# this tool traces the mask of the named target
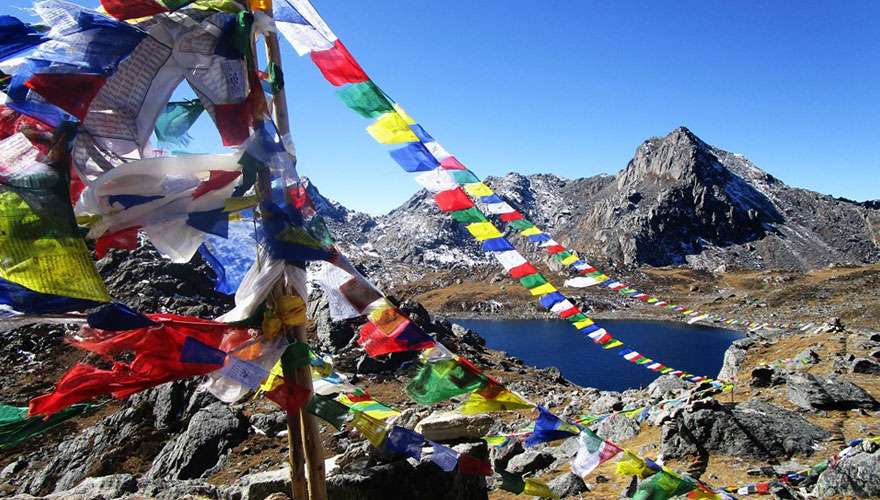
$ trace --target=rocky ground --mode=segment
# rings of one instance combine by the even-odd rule
[[[554,369],[539,370],[485,346],[480,337],[441,318],[463,315],[539,316],[529,297],[491,272],[432,275],[393,290],[395,296],[416,299],[403,304],[431,334],[530,399],[567,418],[634,408],[674,397],[691,395],[685,406],[656,408],[641,425],[620,414],[607,418],[596,429],[599,434],[634,451],[700,477],[713,486],[732,486],[765,480],[781,472],[802,469],[835,453],[851,439],[880,435],[880,304],[869,290],[876,289],[880,266],[830,268],[806,273],[760,271],[717,275],[677,268],[650,268],[630,273],[629,278],[677,301],[719,311],[738,311],[753,319],[801,319],[825,325],[807,332],[762,331],[736,342],[725,355],[724,374],[737,380],[735,391],[700,399],[678,379],[661,378],[642,391],[604,392],[571,384]],[[123,401],[111,401],[96,411],[0,455],[0,494],[20,498],[185,498],[261,499],[287,489],[285,421],[275,405],[264,399],[226,406],[198,389],[198,380],[167,384]],[[309,308],[313,346],[333,356],[338,368],[378,399],[403,411],[399,423],[478,456],[490,456],[496,468],[546,479],[561,496],[615,498],[628,489],[629,479],[615,476],[613,463],[605,464],[583,481],[567,471],[576,449],[576,439],[524,450],[520,444],[489,450],[480,436],[518,430],[536,417],[527,412],[465,417],[452,412],[455,402],[426,407],[411,402],[402,390],[413,368],[413,354],[399,354],[380,362],[367,357],[354,341],[352,323],[332,323],[318,294]],[[353,432],[321,427],[328,467],[328,487],[332,499],[413,498],[507,498],[513,496],[496,488],[495,480],[442,473],[433,463],[395,460],[380,455]],[[114,295],[141,310],[179,312],[210,317],[229,307],[229,298],[214,293],[206,266],[166,264],[146,247],[127,257],[115,252],[98,263]],[[50,388],[64,370],[85,356],[62,342],[63,328],[33,327],[3,334],[0,358],[5,368],[0,397],[5,404],[21,404]],[[880,496],[880,452],[867,445],[823,474],[804,490],[822,496]],[[577,294],[600,316],[634,317],[657,314],[651,307],[622,302],[604,290],[586,289]],[[806,361],[768,366],[777,360],[793,358]],[[432,317],[417,302],[437,313]]]

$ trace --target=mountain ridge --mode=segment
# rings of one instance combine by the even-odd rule
[[[683,126],[664,136],[652,137],[640,143],[628,164],[618,173],[570,179],[550,173],[524,175],[512,172],[500,177],[489,176],[483,181],[557,240],[579,251],[592,264],[629,270],[640,266],[682,265],[715,272],[733,268],[808,270],[835,264],[860,264],[880,262],[880,201],[857,202],[791,186],[761,169],[743,155],[713,147]],[[363,265],[409,276],[419,275],[419,268],[473,267],[491,263],[465,231],[435,207],[429,193],[421,189],[396,209],[377,217],[361,213],[318,195],[317,210],[326,217],[344,252]]]

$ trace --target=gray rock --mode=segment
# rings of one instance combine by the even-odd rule
[[[591,491],[589,488],[580,477],[575,474],[568,472],[553,479],[548,485],[553,492],[560,498],[567,498]]]
[[[494,468],[497,470],[506,470],[508,464],[511,459],[525,451],[522,441],[518,440],[514,440],[513,442],[503,447],[494,447],[490,449],[490,453]]]
[[[747,350],[754,345],[755,341],[749,338],[745,338],[734,341],[725,352],[722,367],[718,374],[717,379],[730,380],[734,378],[738,375],[740,367],[747,356]]]
[[[706,455],[711,452],[738,457],[752,457],[766,459],[780,459],[796,454],[812,454],[817,443],[830,437],[830,433],[810,423],[794,412],[757,400],[752,400],[739,404],[722,404],[714,400],[705,400],[694,403],[693,407],[685,408],[662,427],[662,455],[667,458],[677,458],[690,455]]]
[[[601,393],[600,397],[595,400],[591,406],[591,413],[598,415],[602,415],[623,409],[623,403],[621,394],[613,391],[607,391]]]
[[[156,457],[145,477],[152,479],[192,479],[202,477],[219,466],[232,447],[246,438],[248,429],[247,422],[239,411],[219,401],[197,412],[190,421],[186,430],[167,443]]]
[[[263,500],[272,494],[277,493],[291,493],[290,467],[278,469],[269,471],[246,475],[238,479],[227,492],[227,496],[231,496],[235,495],[238,500]]]
[[[75,487],[65,491],[57,492],[46,497],[48,499],[89,500],[98,499],[114,499],[130,493],[135,493],[138,489],[138,483],[131,474],[118,474],[108,476],[87,478]]]
[[[564,440],[559,444],[555,446],[546,445],[542,450],[553,455],[556,460],[553,465],[554,468],[561,467],[568,463],[576,456],[579,446],[579,442],[577,438],[569,438]]]
[[[546,468],[555,462],[554,456],[546,451],[526,450],[526,451],[513,457],[507,464],[507,471],[514,474],[526,474]]]
[[[810,374],[792,374],[787,377],[787,393],[789,401],[802,408],[820,410],[843,410],[859,408],[872,409],[876,407],[877,403],[865,390],[849,381],[836,376],[821,377]]]
[[[610,441],[618,443],[622,443],[638,435],[640,431],[640,425],[630,418],[622,414],[615,414],[603,419],[596,428],[595,431],[598,436]]]
[[[317,337],[319,342],[323,348],[332,353],[348,345],[357,334],[357,324],[362,323],[362,320],[354,320],[334,321],[330,318],[329,307],[322,307],[318,312],[315,319],[315,325]]]
[[[650,398],[655,401],[676,398],[688,389],[688,384],[678,377],[666,374],[659,377],[648,385],[648,393]]]
[[[15,460],[6,465],[0,472],[0,480],[7,480],[13,477],[13,475],[21,470],[28,465],[25,460]]]
[[[201,480],[176,480],[156,479],[154,480],[142,480],[140,488],[137,493],[147,498],[159,500],[168,500],[189,499],[193,500],[206,499],[222,498],[222,489],[216,486]]]
[[[844,458],[834,468],[829,468],[820,475],[817,482],[815,492],[821,497],[833,497],[853,496],[863,498],[876,497],[880,496],[880,452],[867,453],[861,450]]]
[[[880,363],[867,358],[856,358],[851,363],[850,368],[850,372],[876,375],[880,374]]]
[[[423,434],[426,439],[437,441],[445,441],[461,439],[481,439],[486,434],[494,423],[492,416],[484,414],[476,415],[465,415],[454,412],[434,412],[416,425],[415,431]]]
[[[287,417],[285,412],[278,411],[267,414],[263,413],[254,413],[249,419],[250,425],[262,433],[270,437],[274,437],[280,432],[287,429]]]

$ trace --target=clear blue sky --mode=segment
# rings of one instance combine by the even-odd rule
[[[792,185],[859,200],[880,198],[880,41],[876,27],[880,6],[876,1],[818,2],[739,2],[696,0],[641,2],[531,1],[512,0],[480,2],[453,0],[443,2],[314,0],[316,7],[370,75],[442,143],[480,176],[516,171],[523,173],[548,172],[572,178],[619,171],[644,139],[684,125],[713,145],[746,155],[760,167]],[[376,214],[395,207],[419,188],[387,155],[387,147],[375,144],[363,129],[369,123],[344,107],[307,58],[300,58],[285,44],[285,68],[301,174],[311,177],[325,194],[353,208]],[[210,123],[199,123],[193,148],[202,151],[220,150]],[[10,0],[0,10],[14,15],[27,0]]]

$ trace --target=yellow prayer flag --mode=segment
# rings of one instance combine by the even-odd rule
[[[549,487],[544,481],[536,478],[527,478],[524,480],[525,486],[522,495],[529,495],[542,498],[552,498],[554,499],[559,498]]]
[[[620,346],[624,344],[619,340],[615,339],[603,345],[603,349],[612,349]]]
[[[532,296],[541,296],[557,291],[557,290],[553,285],[549,283],[544,284],[536,287],[529,290]]]
[[[647,300],[647,303],[653,303],[658,302],[658,299],[654,297],[652,297]]]
[[[255,207],[258,202],[257,195],[252,195],[250,196],[229,198],[224,201],[223,212],[233,212]]]
[[[352,425],[356,429],[375,447],[380,447],[387,433],[387,429],[384,422],[369,416],[362,412],[355,411],[351,420]]]
[[[282,295],[276,303],[277,314],[280,318],[282,323],[287,326],[300,326],[306,324],[306,306],[304,301],[299,295]]]
[[[371,125],[367,127],[368,133],[378,142],[382,144],[392,144],[412,142],[418,142],[418,138],[410,128],[404,118],[396,112],[389,112],[382,115]]]
[[[591,325],[595,324],[594,323],[591,319],[587,318],[587,319],[573,323],[574,327],[579,330]]]
[[[271,12],[273,7],[272,4],[272,0],[250,0],[250,6],[252,11],[260,11]]]
[[[532,226],[520,232],[521,236],[530,236],[539,234],[543,233],[536,226]]]
[[[394,103],[393,108],[404,121],[407,125],[413,125],[417,123],[398,103]]]
[[[502,235],[494,225],[490,222],[478,222],[476,223],[472,223],[466,226],[467,230],[479,241],[483,241],[489,239],[501,237]]]
[[[560,261],[561,264],[566,265],[570,265],[579,260],[579,258],[576,253],[575,255],[573,252],[573,254]]]
[[[470,195],[475,197],[490,196],[494,193],[490,187],[481,182],[477,182],[473,183],[463,184],[463,189]]]
[[[616,473],[620,476],[637,476],[641,478],[646,477],[651,471],[646,462],[639,457],[628,450],[624,450],[624,457],[616,464]]]
[[[458,408],[459,412],[466,415],[515,410],[532,408],[534,406],[508,390],[504,390],[494,397],[490,398],[485,397],[476,392],[470,394],[469,398]]]

